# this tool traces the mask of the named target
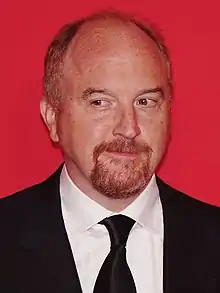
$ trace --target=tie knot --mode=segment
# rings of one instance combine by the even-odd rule
[[[127,241],[129,233],[135,222],[134,220],[126,216],[122,215],[117,215],[106,218],[99,223],[100,224],[105,225],[109,233],[110,238],[112,247],[117,246],[126,246]]]

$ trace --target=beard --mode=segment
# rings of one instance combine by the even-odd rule
[[[131,198],[139,194],[147,185],[152,173],[150,166],[151,158],[153,152],[151,147],[147,144],[142,144],[138,143],[133,140],[118,139],[110,142],[103,142],[95,148],[93,153],[94,167],[91,172],[90,177],[93,187],[100,193],[112,199],[126,199]],[[112,158],[107,158],[103,163],[100,159],[100,155],[104,153],[112,153],[110,152],[119,153],[126,153],[135,155],[134,159]]]

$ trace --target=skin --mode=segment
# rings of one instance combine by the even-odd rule
[[[170,130],[170,89],[168,83],[168,72],[165,58],[156,45],[145,33],[131,23],[124,23],[118,20],[110,19],[104,20],[95,20],[83,25],[69,48],[64,63],[65,80],[61,81],[65,96],[58,112],[43,98],[41,102],[41,113],[49,130],[51,139],[61,147],[69,175],[74,183],[88,196],[111,211],[120,211],[132,202],[144,189],[160,163],[167,147]]]

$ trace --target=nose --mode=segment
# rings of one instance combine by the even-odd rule
[[[120,118],[113,131],[113,135],[116,136],[122,136],[127,139],[133,139],[138,136],[141,132],[140,128],[139,128],[137,119],[135,111],[133,107],[132,108],[128,110],[129,109],[124,110],[123,113],[120,114]]]

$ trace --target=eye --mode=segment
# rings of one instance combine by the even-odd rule
[[[155,99],[151,98],[139,98],[137,101],[137,105],[138,105],[145,108],[151,108],[155,106],[156,106],[157,101]]]
[[[90,101],[90,103],[93,107],[100,108],[106,108],[110,106],[110,102],[106,100],[99,99],[95,99],[95,100]]]

